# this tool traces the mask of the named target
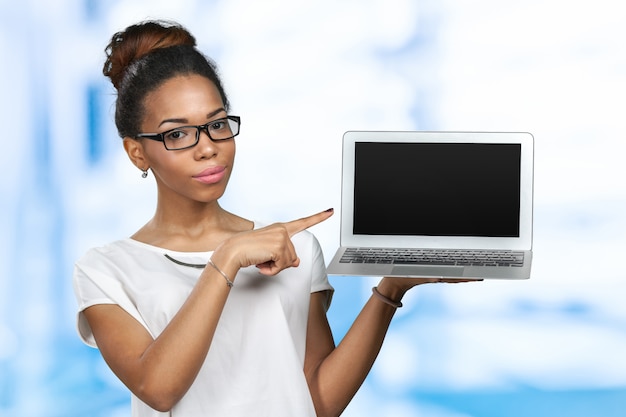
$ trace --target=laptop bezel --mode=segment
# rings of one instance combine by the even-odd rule
[[[532,246],[534,148],[534,139],[531,133],[523,132],[454,132],[416,131],[348,131],[343,134],[341,229],[340,242],[341,246],[426,248],[447,249],[461,249],[531,250]],[[385,142],[408,143],[412,142],[431,143],[500,143],[521,145],[520,188],[520,237],[483,237],[473,236],[469,237],[443,236],[405,236],[355,235],[352,230],[354,192],[355,146],[356,142]]]

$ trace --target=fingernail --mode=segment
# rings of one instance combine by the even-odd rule
[[[326,210],[324,211],[326,212],[333,212],[334,210],[334,208],[330,208]]]

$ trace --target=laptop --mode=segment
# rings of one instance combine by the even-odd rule
[[[445,132],[423,131],[347,131],[343,138],[340,246],[327,268],[328,275],[456,278],[461,279],[530,279],[532,253],[534,137],[528,132]]]

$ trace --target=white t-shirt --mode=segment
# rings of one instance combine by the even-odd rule
[[[292,239],[301,262],[298,268],[290,268],[270,277],[260,275],[255,267],[241,269],[230,292],[206,359],[196,379],[184,397],[173,408],[170,413],[158,413],[133,395],[131,396],[132,417],[178,416],[183,417],[238,417],[261,416],[273,417],[316,416],[303,370],[310,294],[318,291],[333,290],[327,278],[322,252],[318,242],[309,231],[296,234]],[[97,347],[90,328],[82,313],[84,309],[96,304],[117,304],[144,326],[153,337],[157,337],[171,320],[189,295],[202,270],[176,264],[165,257],[166,253],[176,259],[188,263],[205,264],[213,252],[175,252],[129,239],[124,239],[89,251],[75,264],[74,287],[79,306],[78,329],[81,339],[90,346]]]

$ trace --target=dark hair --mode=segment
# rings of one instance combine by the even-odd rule
[[[229,110],[229,103],[221,82],[215,63],[197,50],[195,38],[187,30],[177,23],[161,21],[147,21],[130,26],[123,31],[114,34],[105,51],[107,56],[102,73],[109,78],[117,91],[115,121],[120,137],[133,137],[140,132],[140,127],[145,112],[144,103],[146,95],[174,76],[195,74],[205,77],[214,83],[221,97],[225,110]]]

